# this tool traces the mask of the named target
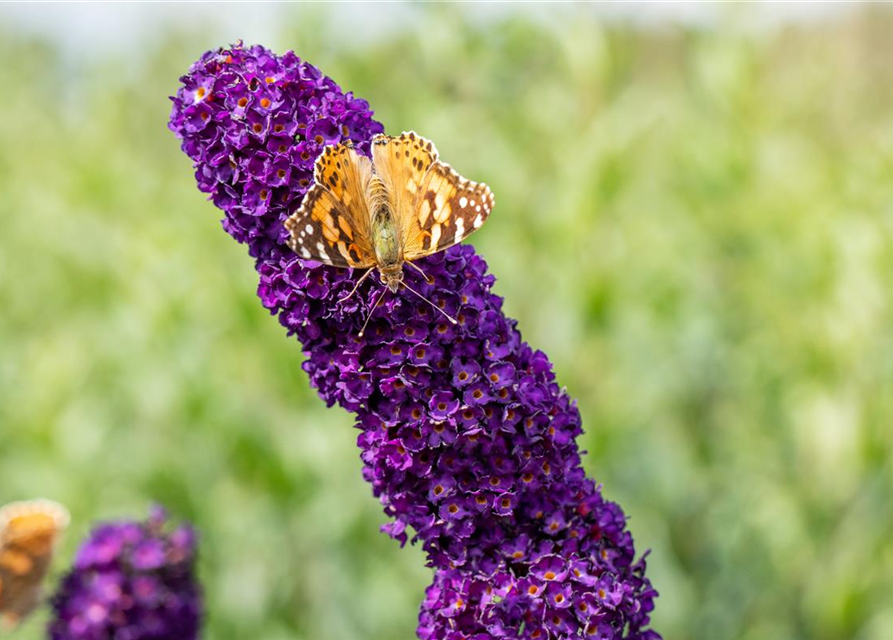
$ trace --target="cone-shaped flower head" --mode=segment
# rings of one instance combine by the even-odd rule
[[[364,155],[381,125],[373,120],[367,103],[341,91],[334,82],[290,52],[279,58],[263,48],[237,46],[205,54],[190,70],[175,98],[170,124],[194,164],[199,185],[225,213],[224,228],[240,242],[248,242],[260,277],[258,294],[262,302],[303,345],[306,371],[323,399],[355,413],[365,477],[393,521],[382,528],[393,537],[405,542],[411,527],[437,573],[421,612],[419,632],[421,638],[557,637],[655,638],[644,631],[655,594],[644,574],[644,562],[635,563],[633,543],[619,506],[603,500],[597,486],[583,474],[576,438],[582,431],[578,408],[556,382],[548,357],[526,344],[491,289],[496,280],[470,245],[458,245],[417,262],[430,280],[406,268],[406,282],[458,321],[455,325],[408,291],[388,292],[361,339],[358,335],[364,317],[383,288],[373,277],[366,280],[351,299],[342,302],[362,274],[299,259],[285,245],[284,220],[297,209],[311,184],[313,162],[325,145],[350,139]]]
[[[49,625],[49,635],[54,640],[105,640],[110,638],[132,640],[191,640],[198,637],[202,610],[201,594],[194,576],[196,537],[192,527],[185,525],[171,530],[163,510],[156,507],[144,522],[124,521],[105,524],[96,527],[79,550],[73,567],[63,580],[52,601],[54,616]]]

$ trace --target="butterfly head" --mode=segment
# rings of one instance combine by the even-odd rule
[[[400,265],[395,268],[381,268],[380,273],[381,281],[392,293],[396,293],[403,283],[404,279],[403,265]]]

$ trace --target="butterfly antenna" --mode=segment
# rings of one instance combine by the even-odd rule
[[[433,284],[433,279],[428,277],[424,271],[418,266],[412,262],[408,261],[407,260],[407,264],[419,272],[425,279],[428,284]]]
[[[379,305],[388,289],[385,286],[382,290],[372,308],[369,312],[359,333],[357,337],[362,337],[373,314]]]
[[[427,298],[412,288],[404,282],[401,282],[402,286],[420,298],[428,303],[436,310],[446,317],[453,325],[458,324],[457,320],[448,314],[442,309]]]
[[[339,299],[337,303],[342,303],[346,301],[352,297],[362,283],[371,273],[375,267],[371,267],[373,268],[368,269],[364,275],[358,280],[352,289],[349,294]]]

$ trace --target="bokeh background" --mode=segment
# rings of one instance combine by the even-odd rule
[[[893,115],[893,10],[889,7],[700,6],[694,7],[391,5],[1,6],[0,12],[0,502],[45,495],[68,504],[74,520],[55,567],[60,572],[95,519],[141,516],[154,500],[201,528],[208,639],[405,640],[413,637],[418,605],[430,577],[418,548],[403,549],[377,531],[385,519],[363,480],[350,415],[323,406],[302,374],[300,348],[259,305],[251,259],[219,228],[220,213],[196,190],[189,163],[165,125],[178,76],[204,51],[242,37],[282,52],[290,48],[370,102],[389,132],[412,128],[436,140],[442,156],[466,176],[488,182],[498,197],[494,217],[473,240],[499,278],[496,288],[529,342],[547,352],[584,415],[586,468],[626,510],[639,550],[651,549],[649,575],[660,592],[653,624],[669,640],[888,640],[893,638]],[[45,611],[19,630],[19,640],[41,639]]]

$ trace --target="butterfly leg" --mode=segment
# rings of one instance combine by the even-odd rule
[[[356,283],[355,285],[348,295],[339,299],[338,302],[341,303],[347,301],[351,297],[352,297],[364,280],[371,274],[375,267],[371,267]]]
[[[379,305],[388,289],[385,286],[382,290],[372,308],[369,312],[359,333],[357,337],[362,337],[371,318],[374,312]]]
[[[425,279],[428,284],[433,284],[433,279],[427,276],[423,270],[413,262],[409,261],[405,263],[412,267],[420,273]]]

